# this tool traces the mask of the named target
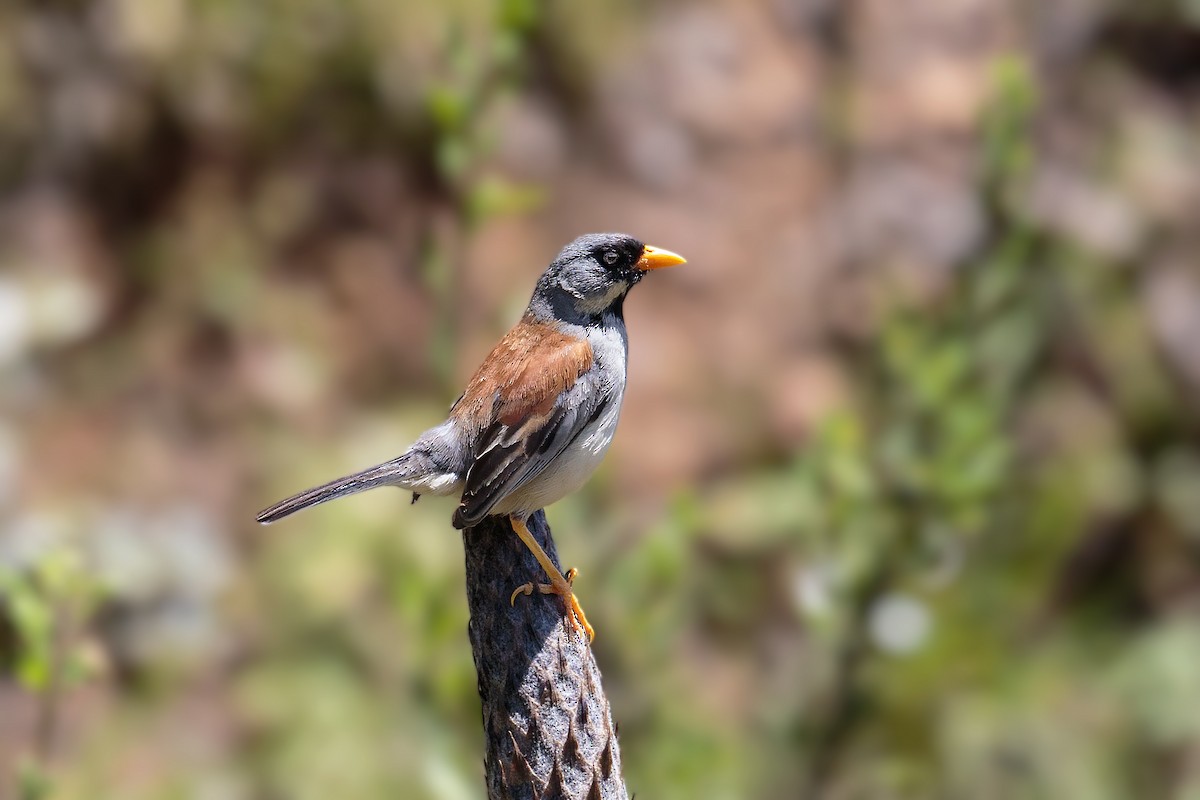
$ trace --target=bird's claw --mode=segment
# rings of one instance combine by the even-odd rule
[[[512,593],[510,597],[510,606],[515,606],[515,601],[518,595],[523,594],[527,596],[531,595],[534,589],[534,583],[528,582],[517,587]],[[539,590],[546,585],[538,585]]]
[[[562,596],[566,601],[571,612],[572,622],[577,626],[587,635],[589,642],[594,641],[595,633],[572,590],[573,583],[579,572],[576,568],[570,568],[562,577],[564,581],[564,585],[546,584],[528,582],[517,587],[510,596],[510,606],[515,605],[515,601],[518,595],[530,596],[536,590],[542,594],[556,594]]]

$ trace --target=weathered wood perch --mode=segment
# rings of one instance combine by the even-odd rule
[[[519,596],[514,606],[508,602],[513,589],[525,581],[545,581],[537,561],[510,528],[506,518],[488,517],[478,526],[463,531],[466,565],[466,585],[470,617],[469,634],[476,666],[486,742],[485,775],[489,800],[626,800],[616,733],[596,662],[585,636],[565,618],[563,601],[556,595]],[[528,528],[557,565],[557,553],[544,513],[540,511],[528,521]]]

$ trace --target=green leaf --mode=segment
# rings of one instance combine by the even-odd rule
[[[45,800],[50,797],[53,788],[51,779],[40,766],[31,761],[22,761],[18,771],[17,782],[17,795],[20,800]]]

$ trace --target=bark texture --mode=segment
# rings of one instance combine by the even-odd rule
[[[490,517],[463,532],[466,561],[466,584],[470,615],[469,632],[477,673],[486,743],[485,772],[489,800],[625,800],[628,796],[622,777],[616,733],[598,669],[585,635],[571,625],[563,600],[554,595],[519,596],[511,607],[508,599],[515,587],[528,581],[545,582],[545,576],[527,548],[520,542],[506,518]],[[557,565],[558,557],[544,514],[540,511],[529,520],[528,528]]]

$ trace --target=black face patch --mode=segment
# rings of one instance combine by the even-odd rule
[[[596,237],[600,240],[593,244],[592,256],[614,280],[623,281],[633,284],[639,280],[643,272],[636,266],[644,251],[643,243],[629,236],[615,234]]]
[[[645,273],[637,266],[645,250],[643,243],[630,235],[609,233],[581,236],[565,247],[541,278],[534,300],[541,294],[562,319],[596,320],[606,313],[619,314],[625,295],[631,287],[640,281]]]

